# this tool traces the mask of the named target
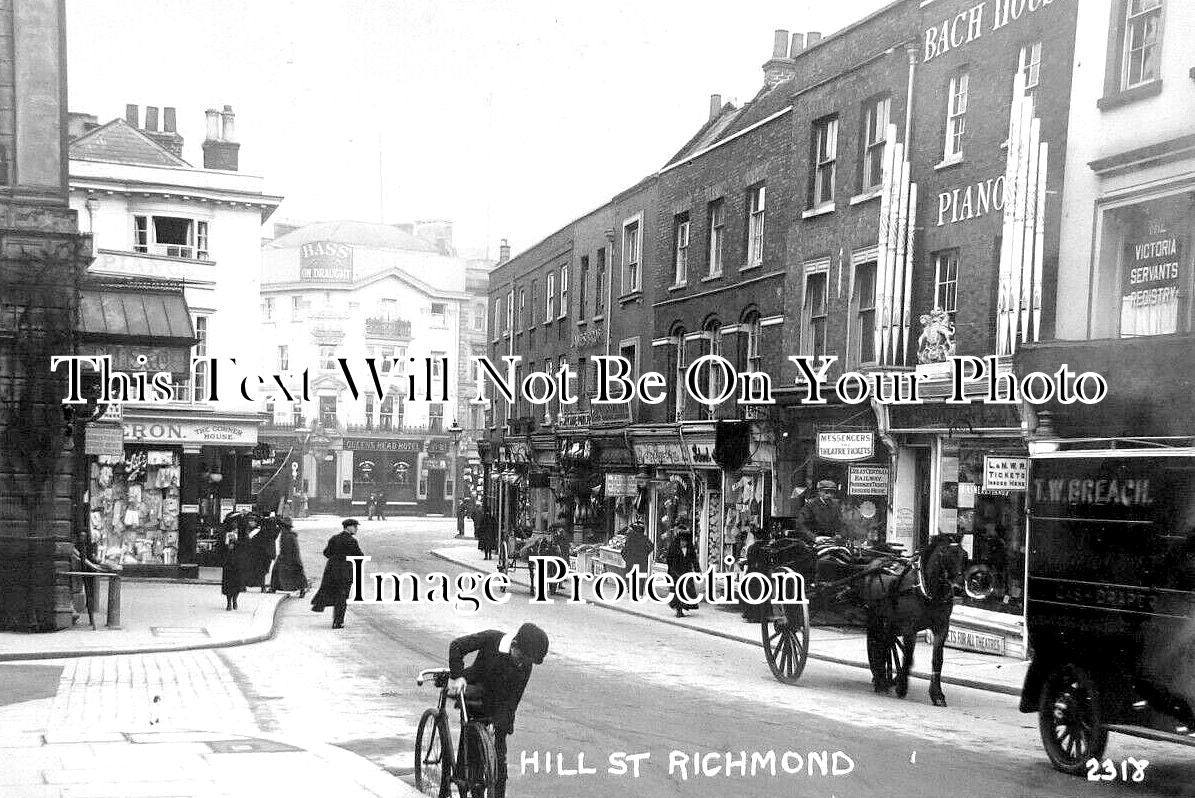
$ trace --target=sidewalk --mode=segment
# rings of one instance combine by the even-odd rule
[[[228,612],[218,586],[156,581],[126,581],[122,586],[122,629],[105,629],[102,609],[97,615],[97,632],[86,623],[56,633],[0,633],[0,686],[0,727],[0,796],[16,798],[139,798],[143,796],[201,796],[326,795],[350,798],[416,795],[415,789],[359,755],[321,742],[267,736],[256,729],[250,704],[215,651],[207,650],[268,640],[273,635],[277,613],[288,594],[243,593],[237,610]]]
[[[650,601],[613,603],[587,599],[587,603],[703,633],[762,647],[760,625],[744,622],[737,608],[702,605],[700,610],[678,619],[667,604]],[[991,655],[946,648],[942,679],[945,683],[1019,696],[1029,662],[1016,658]],[[841,630],[815,626],[810,633],[809,658],[867,669],[866,639],[862,630]],[[496,570],[496,560],[485,561],[473,542],[466,540],[461,545],[436,549],[432,555],[469,569],[484,572]],[[928,645],[923,641],[918,644],[911,676],[926,680],[930,678]],[[528,588],[527,571],[520,570],[512,582]],[[761,663],[765,659],[760,651]]]

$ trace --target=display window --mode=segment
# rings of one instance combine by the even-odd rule
[[[127,449],[123,456],[100,456],[89,467],[89,523],[93,549],[100,562],[111,565],[142,564],[174,565],[178,563],[178,544],[181,466],[179,453],[173,450]]]

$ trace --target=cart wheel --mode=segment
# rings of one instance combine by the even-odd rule
[[[787,684],[796,684],[807,662],[810,628],[807,604],[774,604],[761,607],[764,613],[761,625],[761,636],[767,662],[773,675],[777,680]]]
[[[1099,697],[1096,683],[1084,669],[1067,663],[1054,671],[1044,683],[1039,702],[1039,730],[1046,753],[1055,768],[1070,775],[1082,775],[1089,759],[1102,757],[1106,745],[1108,732],[1100,723]]]

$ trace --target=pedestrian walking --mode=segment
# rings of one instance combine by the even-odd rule
[[[491,512],[485,511],[480,514],[480,526],[474,529],[478,542],[478,548],[483,551],[485,560],[490,560],[497,547],[498,539],[498,524]]]
[[[697,556],[693,543],[692,533],[686,530],[681,530],[676,535],[667,554],[666,562],[668,573],[674,585],[672,598],[669,605],[675,610],[676,618],[684,617],[685,610],[691,611],[697,609],[696,605],[682,602],[676,592],[675,586],[680,577],[687,573],[698,570]]]
[[[633,521],[628,529],[622,555],[626,565],[628,579],[633,578],[642,586],[645,580],[652,572],[650,564],[651,555],[654,549],[654,544],[648,539],[642,521]]]
[[[352,556],[364,556],[355,536],[358,530],[358,522],[354,519],[345,519],[342,523],[342,531],[329,539],[323,553],[327,560],[319,588],[312,601],[312,611],[321,612],[327,607],[333,607],[333,629],[343,628],[348,599],[353,581],[353,566],[346,558]]]
[[[280,531],[277,542],[277,553],[270,579],[270,591],[299,591],[299,598],[304,597],[307,589],[307,581],[298,544],[297,534],[294,530],[292,519],[284,517],[278,520]]]
[[[374,519],[376,504],[376,493],[370,493],[367,497],[365,506],[367,514],[367,520],[372,520]]]
[[[221,590],[226,599],[226,611],[238,609],[237,601],[239,596],[245,589],[245,574],[249,572],[252,566],[250,546],[251,542],[247,533],[231,528],[226,531],[225,542],[225,559],[222,573]]]
[[[251,576],[244,579],[246,587],[257,586],[262,592],[266,592],[269,574],[276,554],[276,542],[280,531],[276,518],[268,517],[259,521],[257,515],[245,514],[245,522],[249,528],[250,544]]]
[[[385,509],[386,501],[384,493],[377,493],[375,496],[375,511],[378,520],[386,520],[386,516]]]
[[[457,532],[456,537],[461,538],[465,536],[464,531],[464,523],[465,519],[468,514],[468,509],[465,502],[462,500],[458,505],[456,516],[457,528]]]

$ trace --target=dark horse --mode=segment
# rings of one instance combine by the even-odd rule
[[[907,695],[909,673],[912,666],[917,633],[928,628],[933,634],[932,677],[928,692],[933,705],[946,707],[946,700],[941,685],[944,647],[956,593],[961,588],[967,557],[956,536],[943,534],[934,537],[927,548],[917,554],[897,573],[880,572],[866,575],[856,590],[867,612],[867,649],[875,692],[886,693],[894,687],[897,697],[903,698]]]

